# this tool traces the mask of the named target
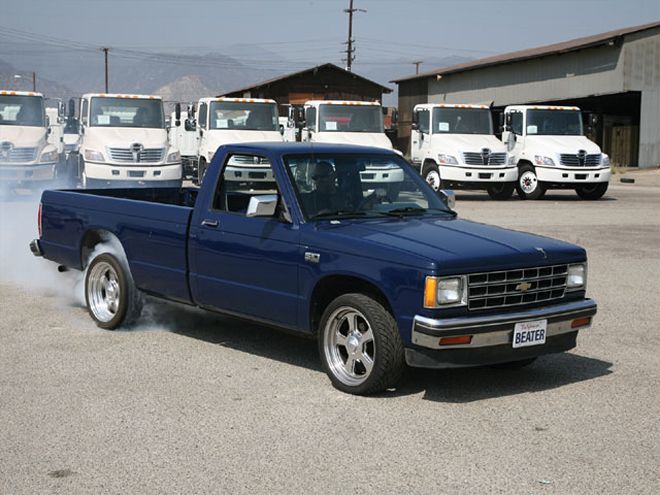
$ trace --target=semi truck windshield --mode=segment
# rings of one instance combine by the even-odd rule
[[[493,128],[490,110],[478,108],[457,108],[450,107],[446,108],[433,108],[433,115],[432,128],[434,134],[470,134],[489,135],[493,134]]]
[[[39,127],[45,127],[45,115],[43,103],[43,99],[39,96],[0,95],[0,125],[30,126]]]
[[[165,128],[162,100],[158,99],[119,98],[93,97],[91,103],[91,126],[100,127],[116,127]]]

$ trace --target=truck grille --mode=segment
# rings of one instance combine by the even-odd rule
[[[162,161],[164,156],[165,150],[164,148],[146,148],[134,155],[133,151],[127,148],[108,148],[111,160],[121,162],[144,163],[152,162],[153,163]]]
[[[3,153],[0,149],[0,162],[9,162],[13,163],[18,162],[30,162],[36,159],[37,152],[37,148],[29,147],[25,147],[23,148],[15,148],[11,149],[7,154]]]
[[[600,165],[601,161],[601,153],[595,154],[584,155],[580,156],[579,154],[560,154],[560,161],[561,165],[573,167],[591,167]]]
[[[467,165],[475,165],[479,166],[488,165],[504,165],[506,161],[506,153],[499,153],[483,154],[480,152],[464,152],[463,154],[464,160]]]
[[[563,298],[566,290],[567,265],[557,265],[553,266],[540,267],[481,273],[468,275],[468,310],[488,309],[529,304]]]

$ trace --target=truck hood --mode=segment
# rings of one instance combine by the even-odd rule
[[[210,151],[215,151],[219,146],[227,144],[236,144],[254,142],[279,142],[283,141],[282,135],[277,131],[263,131],[251,130],[247,131],[235,130],[212,130],[207,132],[206,137],[207,146]]]
[[[314,141],[322,143],[346,144],[368,146],[389,149],[393,148],[390,139],[383,133],[371,133],[349,132],[316,132],[314,135]]]
[[[14,145],[14,147],[38,147],[46,143],[46,129],[41,127],[13,126],[0,126],[0,142],[8,141]]]
[[[546,157],[549,152],[557,154],[566,153],[575,154],[580,150],[584,150],[589,154],[594,154],[601,153],[600,147],[584,136],[546,136],[528,135],[525,139],[525,148],[538,150],[538,154],[545,153]]]
[[[323,242],[330,241],[334,248],[343,251],[352,250],[354,255],[379,257],[377,253],[387,253],[390,260],[434,270],[441,274],[456,274],[578,262],[586,260],[585,250],[578,246],[554,239],[464,220],[433,217],[365,221],[343,221],[339,224],[324,223],[317,225],[317,233],[323,233]]]
[[[141,144],[146,148],[168,148],[167,133],[165,129],[125,128],[87,127],[83,136],[84,148],[102,151],[107,147],[113,147],[126,148],[135,142]]]
[[[492,153],[502,153],[507,151],[505,144],[492,135],[464,134],[433,134],[431,137],[431,147],[441,153],[455,154],[459,154],[463,152],[480,152],[484,148],[490,149]]]

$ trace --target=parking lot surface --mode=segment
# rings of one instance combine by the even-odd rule
[[[95,327],[82,305],[79,273],[58,274],[54,264],[31,257],[26,243],[36,236],[36,196],[22,195],[1,203],[0,318],[0,494],[210,493],[363,493],[660,494],[660,400],[657,389],[660,382],[660,290],[660,173],[637,173],[635,184],[620,184],[616,175],[603,201],[580,201],[573,192],[550,192],[544,200],[493,202],[483,193],[458,193],[457,212],[465,218],[559,238],[585,246],[589,256],[588,294],[600,307],[593,328],[581,332],[577,347],[567,354],[546,356],[525,370],[457,369],[440,371],[410,370],[399,389],[374,397],[354,397],[335,391],[321,369],[315,342],[189,308],[151,302],[138,330],[107,332]]]

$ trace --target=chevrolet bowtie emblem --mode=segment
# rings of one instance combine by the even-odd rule
[[[518,284],[515,288],[515,290],[522,292],[526,292],[528,290],[532,287],[532,284],[527,282],[525,282]]]

